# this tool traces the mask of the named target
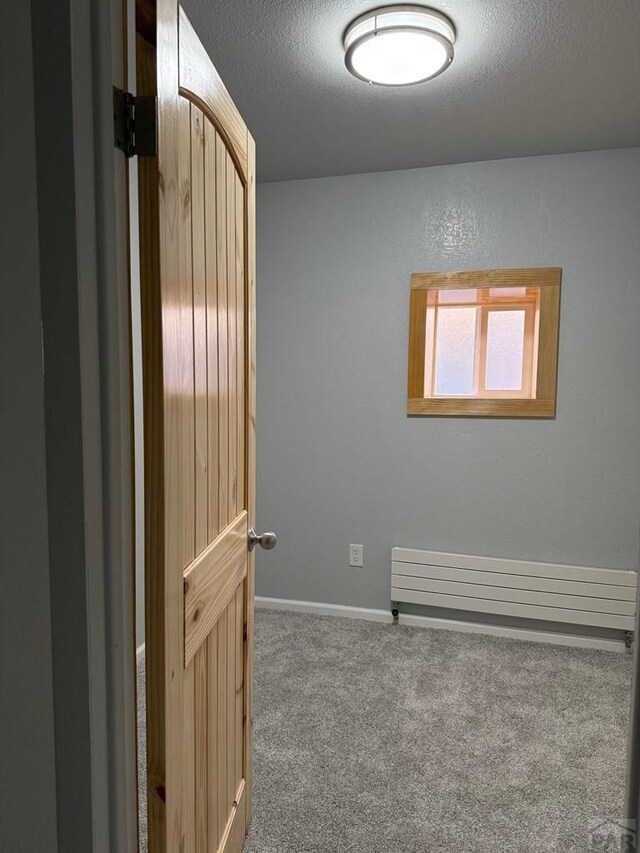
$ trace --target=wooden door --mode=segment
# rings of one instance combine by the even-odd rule
[[[251,812],[251,698],[254,567],[246,539],[254,517],[255,308],[254,145],[250,134],[184,12],[173,2],[161,0],[138,7],[138,94],[158,94],[158,156],[139,160],[145,416],[146,623],[149,853],[186,853],[208,851],[240,852]]]

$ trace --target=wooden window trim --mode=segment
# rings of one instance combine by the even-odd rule
[[[557,370],[561,269],[553,267],[429,273],[414,273],[411,277],[407,413],[412,415],[554,418],[556,410]],[[486,392],[492,396],[465,397],[425,397],[425,379],[428,385],[427,394],[432,391],[434,364],[427,370],[425,363],[426,354],[427,308],[434,306],[430,294],[437,290],[450,290],[500,288],[512,288],[516,287],[539,288],[539,308],[530,314],[526,310],[526,335],[534,334],[534,347],[525,349],[533,360],[533,366],[529,362],[527,376],[535,376],[535,397],[514,397],[512,392]],[[506,296],[504,304],[491,307],[496,309],[517,308],[534,304],[529,293],[523,297]],[[466,304],[453,302],[446,305]]]

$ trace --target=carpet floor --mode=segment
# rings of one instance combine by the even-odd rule
[[[256,621],[256,665],[254,723],[254,816],[244,853],[459,853],[581,853],[591,849],[588,829],[601,819],[620,818],[623,803],[626,730],[631,672],[630,656],[475,635],[273,611],[258,611]],[[141,816],[143,835],[146,821],[143,804]]]

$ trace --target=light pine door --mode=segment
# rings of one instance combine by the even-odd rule
[[[251,697],[254,573],[253,558],[248,549],[248,531],[254,521],[255,300],[254,143],[185,13],[173,2],[161,0],[138,9],[138,94],[158,94],[158,157],[139,159],[145,413],[146,632],[149,849],[152,853],[239,853],[251,812]]]

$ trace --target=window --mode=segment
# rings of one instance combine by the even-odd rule
[[[561,271],[555,268],[416,274],[412,276],[410,329],[408,414],[528,417],[554,417],[555,407],[560,278]]]
[[[524,287],[520,288],[471,288],[464,290],[429,290],[427,298],[425,357],[425,381],[424,396],[428,398],[455,397],[531,399],[535,387],[534,360],[535,329],[539,322],[540,287]]]

